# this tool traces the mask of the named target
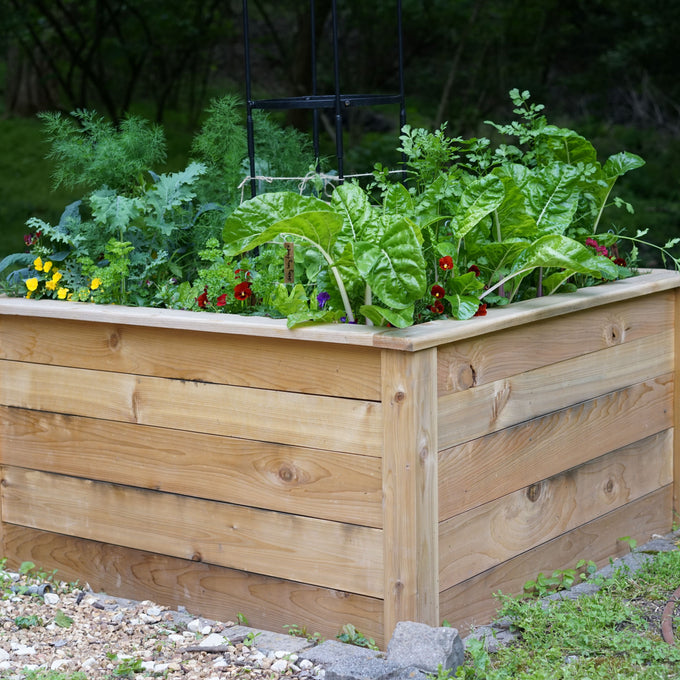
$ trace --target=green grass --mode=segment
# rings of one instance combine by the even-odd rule
[[[480,642],[468,645],[466,665],[460,668],[457,676],[466,680],[670,680],[680,678],[680,646],[665,644],[660,633],[660,614],[672,592],[680,585],[680,550],[659,554],[639,571],[633,574],[626,568],[619,569],[611,579],[605,580],[599,593],[574,600],[558,600],[547,603],[534,599],[523,599],[501,596],[502,606],[498,615],[511,618],[515,630],[520,632],[519,641],[492,654],[485,652]],[[680,618],[674,620],[674,631],[680,624]]]

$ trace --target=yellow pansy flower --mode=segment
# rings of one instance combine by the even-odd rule
[[[38,271],[42,271],[43,269],[43,263],[41,258],[39,257],[38,257],[34,260],[33,265],[37,272]]]
[[[60,287],[57,292],[57,297],[62,300],[66,298],[68,293],[68,289],[63,287]]]
[[[52,267],[53,265],[53,263],[49,260],[45,262],[43,266],[43,271],[46,273],[48,273]]]
[[[45,288],[49,290],[54,291],[56,287],[56,281],[52,280],[50,280],[45,283]]]
[[[102,283],[100,278],[93,278],[90,285],[91,290],[96,290],[101,284]]]
[[[36,290],[38,286],[38,279],[34,277],[32,278],[28,279],[24,282],[28,290],[32,292]]]

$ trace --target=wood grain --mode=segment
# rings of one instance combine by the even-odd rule
[[[667,431],[662,437],[672,437],[674,380],[672,372],[653,380],[635,385],[470,441],[440,453],[439,476],[439,519],[444,520],[466,510],[550,477],[650,435]]]
[[[405,619],[439,626],[438,604],[439,600],[438,566],[437,497],[436,350],[432,349],[413,355],[389,351],[383,352],[383,399],[385,452],[383,460],[384,528],[384,549],[385,637],[389,639],[397,623]]]
[[[0,404],[37,410],[237,437],[377,456],[381,455],[382,429],[381,404],[373,402],[248,388],[63,367],[0,360]]]
[[[110,595],[140,600],[152,599],[162,605],[172,607],[185,606],[191,615],[208,617],[222,622],[235,621],[239,612],[245,614],[251,626],[285,634],[283,626],[297,624],[332,640],[344,624],[351,621],[357,628],[382,645],[382,601],[348,592],[322,588],[229,569],[212,565],[11,525],[6,526],[6,553],[11,567],[16,568],[22,561],[30,560],[47,572],[57,568],[57,578],[89,584],[95,592],[103,591]]]
[[[489,383],[603,349],[673,329],[673,310],[675,291],[669,291],[650,296],[643,306],[636,300],[625,301],[605,307],[591,309],[551,319],[442,346],[438,349],[438,395],[442,395]]]
[[[21,317],[5,317],[2,321],[2,332],[0,336],[0,358],[18,361],[199,381],[285,391],[373,400],[380,400],[380,352],[369,348],[321,343],[307,343],[286,339],[234,336],[183,330],[141,327],[58,319]]]
[[[573,569],[580,559],[593,560],[599,567],[605,566],[611,557],[622,556],[630,551],[628,545],[616,538],[629,535],[641,545],[657,533],[665,534],[671,527],[672,486],[668,485],[586,524],[559,536],[442,592],[440,605],[442,617],[446,619],[464,635],[474,626],[487,624],[494,618],[499,604],[493,595],[499,591],[505,594],[521,594],[525,583],[541,572],[551,575],[554,570]]]
[[[652,437],[601,457],[593,461],[460,514],[440,524],[440,585],[445,589],[609,512],[614,509],[672,483],[672,438],[659,439]]]
[[[377,597],[382,597],[383,583],[382,535],[380,530],[221,503],[11,467],[5,467],[2,503],[5,522],[39,529],[247,571]]]
[[[578,403],[673,371],[673,333],[669,331],[581,356],[463,391],[446,395],[439,398],[439,450],[445,449],[481,436]]]
[[[382,527],[382,473],[379,459],[370,457],[146,426],[13,408],[0,407],[0,463],[50,472],[105,481],[337,521],[376,527]]]

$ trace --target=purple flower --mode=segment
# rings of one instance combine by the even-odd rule
[[[330,295],[329,293],[324,291],[324,292],[319,293],[317,296],[317,300],[319,309],[323,309],[325,305],[328,301],[330,299]]]

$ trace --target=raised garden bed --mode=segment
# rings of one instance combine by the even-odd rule
[[[242,611],[253,625],[278,630],[293,623],[332,638],[346,622],[383,644],[399,619],[438,624],[444,619],[462,629],[492,618],[495,591],[516,592],[539,571],[570,568],[582,557],[600,563],[629,548],[617,539],[625,534],[639,540],[670,529],[680,480],[680,460],[674,449],[675,318],[680,275],[664,270],[568,294],[514,304],[468,321],[439,321],[399,330],[328,324],[288,330],[284,320],[0,297],[0,380],[1,550],[12,566],[26,559],[109,593],[187,607],[193,613],[227,620]]]

